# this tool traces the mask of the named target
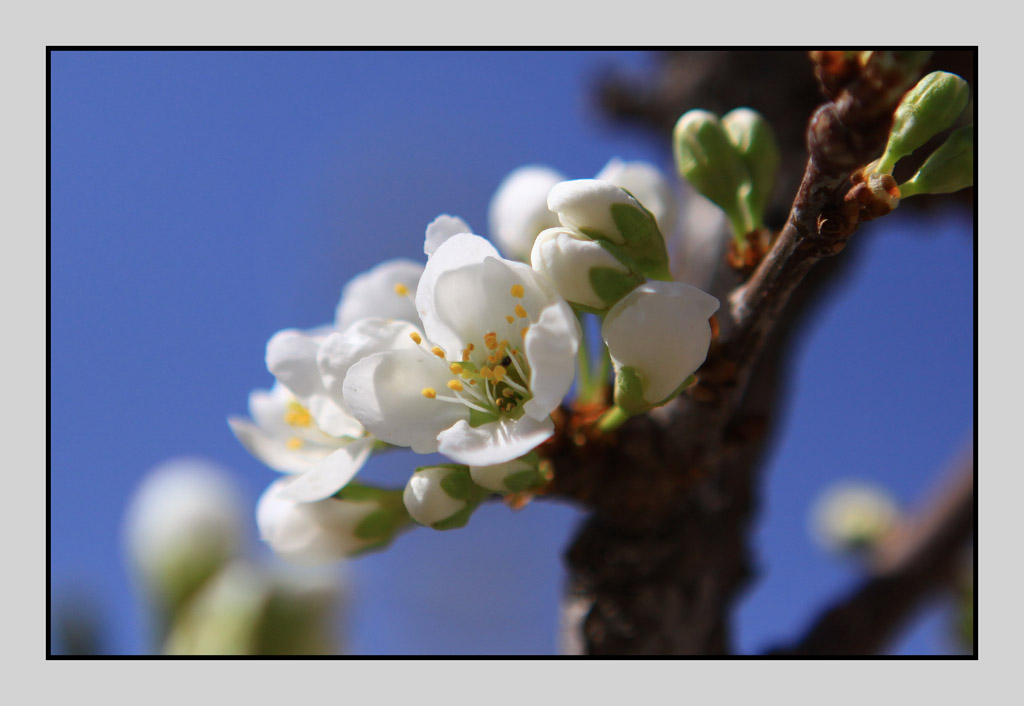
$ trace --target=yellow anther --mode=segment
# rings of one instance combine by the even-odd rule
[[[412,331],[414,332],[410,332],[409,336],[414,342],[414,343],[418,344],[422,343],[422,338],[418,332]]]
[[[462,361],[464,362],[468,362],[470,358],[470,353],[467,348],[462,351]]]
[[[305,444],[301,438],[295,436],[291,436],[286,442],[287,449],[296,450],[300,448]]]
[[[497,334],[494,332],[489,332],[484,335],[484,339],[485,345],[489,350],[493,350],[497,348]]]
[[[431,350],[433,354],[441,358],[445,358],[445,353],[443,349],[438,346],[434,346]]]
[[[509,344],[508,340],[502,339],[498,344],[498,348],[499,352],[504,352],[508,348]]]
[[[524,287],[520,284],[516,284],[512,286],[510,293],[514,298],[520,298],[524,297],[525,293]]]
[[[394,290],[395,294],[403,297],[409,295],[409,290],[407,286],[401,283],[396,283],[394,286]]]
[[[421,394],[425,397],[429,399],[436,399],[436,393],[435,389],[429,387],[421,389]]]
[[[463,373],[463,367],[458,363],[453,363],[449,366],[450,372],[457,375]]]
[[[504,397],[508,398],[512,397],[516,393],[511,389],[512,388],[506,387],[503,391],[502,393]]]
[[[497,364],[499,361],[499,356],[492,354],[487,357],[488,362],[492,364],[493,365]]]
[[[465,388],[460,380],[452,380],[448,381],[447,386],[449,389],[457,392],[461,391]]]
[[[511,324],[515,321],[514,317],[510,315],[506,315],[505,318],[507,322],[507,323]]]
[[[504,401],[500,398],[495,398],[495,404],[500,408],[503,402]]]
[[[488,379],[493,379],[494,374],[491,368],[485,366],[480,369],[480,374],[483,378]]]
[[[478,382],[474,379],[469,380],[469,382],[470,385],[476,385],[477,383]]]
[[[471,352],[474,350],[475,350],[475,345],[472,343],[468,343],[467,346],[467,350]]]
[[[506,377],[507,371],[505,367],[501,365],[498,365],[493,368],[493,377],[496,382],[500,382]]]
[[[288,410],[284,413],[284,421],[291,426],[302,427],[309,427],[312,423],[312,417],[309,411],[300,404],[296,402],[289,403]]]
[[[527,318],[528,314],[524,307],[520,304],[517,304],[514,310],[516,315],[520,318]]]
[[[525,339],[525,338],[530,327],[526,325],[521,331],[521,337]]]

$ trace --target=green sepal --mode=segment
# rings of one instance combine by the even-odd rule
[[[544,483],[544,478],[537,468],[528,469],[511,474],[504,479],[503,483],[510,492],[523,492],[538,487]]]
[[[612,218],[625,241],[623,247],[635,264],[639,273],[649,278],[670,281],[672,278],[668,268],[668,257],[665,245],[665,240],[652,214],[644,208],[639,208],[623,203],[617,203],[610,206]]]
[[[358,539],[373,540],[386,538],[392,534],[394,530],[393,512],[382,508],[371,513],[362,519],[355,528],[353,533]]]
[[[610,307],[631,291],[645,282],[645,278],[631,271],[624,271],[608,267],[592,267],[588,273],[591,286],[598,296],[606,302],[606,307]]]
[[[477,507],[477,503],[468,504],[468,505],[447,518],[431,525],[431,528],[438,530],[446,530],[462,528],[467,524],[472,514]]]
[[[643,399],[643,381],[639,373],[630,366],[622,366],[616,370],[615,389],[614,398],[616,406],[632,416],[646,412],[654,406]]]
[[[974,167],[974,125],[968,125],[954,131],[947,139],[924,163],[913,177],[904,184],[899,186],[901,198],[922,194],[936,194],[951,193],[973,185]]]
[[[440,481],[440,486],[449,497],[459,500],[465,500],[470,498],[471,492],[471,486],[475,485],[472,481],[467,470],[464,466],[458,472],[454,472],[448,475]]]

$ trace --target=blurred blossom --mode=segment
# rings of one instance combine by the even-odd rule
[[[812,511],[812,532],[818,542],[828,550],[844,554],[854,554],[872,546],[894,526],[899,517],[898,507],[888,492],[877,486],[859,483],[843,482],[828,489],[819,497]]]
[[[229,480],[227,471],[210,461],[199,458],[177,458],[160,465],[147,476],[131,501],[124,522],[124,533],[130,561],[149,595],[164,611],[173,612],[237,552],[242,524],[242,504],[237,490]]]

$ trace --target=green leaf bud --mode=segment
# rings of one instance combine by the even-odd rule
[[[890,175],[897,161],[908,155],[936,135],[950,127],[964,110],[969,100],[969,86],[962,78],[952,73],[937,71],[926,75],[904,96],[895,112],[886,150],[876,165],[875,171]]]
[[[755,226],[742,199],[743,192],[750,189],[750,176],[743,159],[716,115],[705,110],[691,110],[683,115],[675,126],[673,140],[676,164],[680,175],[689,181],[697,191],[723,209],[731,224],[735,235],[741,236],[753,230]]]
[[[974,125],[967,125],[953,132],[948,138],[925,162],[911,179],[899,186],[902,198],[924,193],[933,194],[951,193],[973,185],[974,165]]]
[[[750,176],[749,187],[741,196],[745,201],[755,228],[763,227],[764,213],[773,189],[780,162],[780,153],[775,135],[769,124],[760,113],[748,108],[737,108],[723,116],[721,123],[744,163]]]

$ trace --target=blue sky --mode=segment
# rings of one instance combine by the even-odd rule
[[[275,478],[236,443],[224,419],[244,411],[248,390],[272,384],[262,359],[267,338],[280,328],[313,326],[331,319],[343,283],[385,258],[421,256],[424,226],[440,213],[456,213],[485,235],[487,202],[503,175],[521,163],[546,162],[573,177],[593,176],[613,155],[671,166],[669,146],[608,125],[594,110],[587,89],[602,65],[647,66],[643,52],[55,52],[51,57],[51,219],[51,567],[54,596],[91,595],[103,619],[109,651],[130,654],[144,649],[143,625],[121,552],[120,522],[127,502],[147,471],[170,457],[203,454],[231,470],[248,504]],[[942,209],[922,218],[902,210],[863,229],[859,259],[794,352],[792,394],[764,479],[763,509],[755,539],[762,580],[748,593],[737,616],[737,645],[749,653],[792,635],[856,575],[813,545],[806,530],[809,505],[830,482],[852,476],[884,484],[906,505],[926,491],[936,471],[968,442],[973,416],[973,233],[970,215]],[[580,515],[575,508],[537,501],[516,514],[499,504],[487,505],[462,531],[439,533],[422,529],[403,536],[389,550],[349,564],[348,644],[364,653],[550,653],[556,649],[557,602],[563,578],[559,558]],[[948,650],[942,614],[934,609],[895,648],[906,654]],[[367,477],[400,484],[416,462],[409,454],[374,460]],[[250,529],[253,556],[271,560]]]

